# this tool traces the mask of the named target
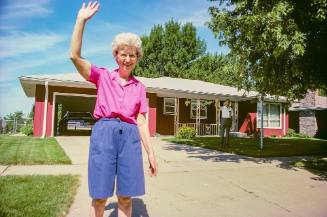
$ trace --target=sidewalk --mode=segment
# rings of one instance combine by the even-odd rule
[[[304,170],[291,168],[284,162],[289,159],[264,159],[250,158],[182,145],[169,144],[157,138],[152,138],[153,145],[156,152],[159,168],[159,173],[157,177],[153,178],[146,176],[146,183],[147,195],[134,199],[133,216],[138,217],[261,217],[292,217],[296,216],[303,217],[327,217],[327,209],[325,203],[327,199],[327,181],[320,181],[318,177]],[[72,160],[73,165],[53,166],[13,166],[6,168],[0,168],[2,175],[17,174],[53,174],[72,173],[81,175],[81,184],[69,213],[68,217],[79,217],[88,216],[90,200],[87,187],[87,177],[88,137],[57,137],[58,141]],[[117,216],[116,203],[116,198],[111,198],[104,216],[110,217]],[[144,168],[148,167],[146,156],[144,154]]]

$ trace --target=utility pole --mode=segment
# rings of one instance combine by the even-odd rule
[[[263,141],[264,134],[263,121],[263,111],[264,113],[263,108],[264,96],[262,93],[260,96],[260,105],[261,115],[260,113],[261,118],[259,119],[261,119],[260,124],[260,149],[263,150],[263,144],[264,146]]]

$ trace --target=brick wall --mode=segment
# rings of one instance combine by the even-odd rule
[[[316,135],[318,128],[318,123],[316,117],[316,111],[314,110],[305,110],[299,112],[299,131],[300,133],[312,136]],[[308,91],[308,92],[303,99],[302,99],[298,102],[293,104],[292,107],[314,107],[327,108],[327,97],[319,96],[319,92],[317,91]]]
[[[306,110],[304,111],[300,111],[299,114],[299,132],[310,136],[314,136],[318,130],[316,117],[315,115],[315,111],[311,110]]]

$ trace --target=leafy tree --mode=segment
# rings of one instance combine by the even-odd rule
[[[238,81],[236,72],[239,65],[237,59],[233,57],[215,54],[205,54],[206,46],[205,42],[196,37],[196,30],[191,23],[189,23],[182,25],[175,21],[169,20],[164,26],[158,25],[154,26],[148,36],[142,36],[143,57],[135,70],[135,74],[145,77],[156,77],[165,76],[190,79],[194,79],[233,86],[237,86],[236,81]]]
[[[237,59],[233,57],[220,54],[220,55],[216,54],[212,55],[213,54],[206,54],[191,63],[189,68],[185,72],[183,77],[186,78],[199,80],[231,86],[238,86],[238,81],[239,81],[237,73],[238,63]]]
[[[18,121],[22,120],[24,115],[22,111],[15,111],[17,112],[7,114],[4,118],[7,120],[12,120],[16,119]]]
[[[327,97],[327,88],[325,89],[321,89],[317,90],[319,91],[319,95],[322,96]]]
[[[29,118],[33,119],[34,118],[35,104],[33,104],[32,108],[29,114],[28,113],[28,118]]]
[[[185,71],[189,66],[189,63],[193,61],[205,53],[206,47],[205,42],[196,36],[196,29],[190,22],[183,25],[173,20],[171,20],[163,25],[157,25],[152,28],[149,36],[142,36],[143,49],[144,55],[135,70],[135,74],[140,76],[149,77],[169,76],[172,77],[181,77]]]
[[[238,56],[240,65],[237,70],[239,82],[238,83],[240,88],[254,88],[260,92],[275,95],[285,95],[291,98],[299,98],[306,93],[308,89],[326,88],[327,84],[327,69],[326,64],[327,48],[326,44],[327,32],[327,24],[326,20],[327,8],[327,0],[307,0],[303,1],[283,0],[273,0],[269,1],[259,0],[209,0],[220,2],[217,6],[210,7],[209,11],[212,17],[208,25],[220,42],[220,44],[229,45],[231,56]]]
[[[17,112],[7,114],[4,118],[5,119],[7,124],[6,129],[7,127],[6,131],[9,132],[13,132],[14,130],[14,122],[16,122],[16,132],[19,132],[20,129],[19,128],[17,125],[17,123],[19,123],[23,122],[23,117],[24,115],[22,111],[15,111]]]

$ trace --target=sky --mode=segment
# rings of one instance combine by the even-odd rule
[[[83,2],[82,0],[0,0],[0,117],[19,110],[27,114],[31,111],[34,98],[29,98],[25,95],[18,78],[24,75],[77,73],[69,58],[70,40],[77,13]],[[220,47],[211,30],[204,24],[211,19],[207,9],[215,3],[204,0],[100,0],[100,9],[94,17],[87,22],[84,33],[82,55],[91,62],[96,65],[110,69],[116,68],[116,64],[111,54],[111,42],[114,36],[121,32],[132,32],[142,35],[148,35],[154,25],[163,24],[171,19],[181,23],[192,22],[197,29],[198,37],[206,41],[208,53],[228,53],[228,47]]]

